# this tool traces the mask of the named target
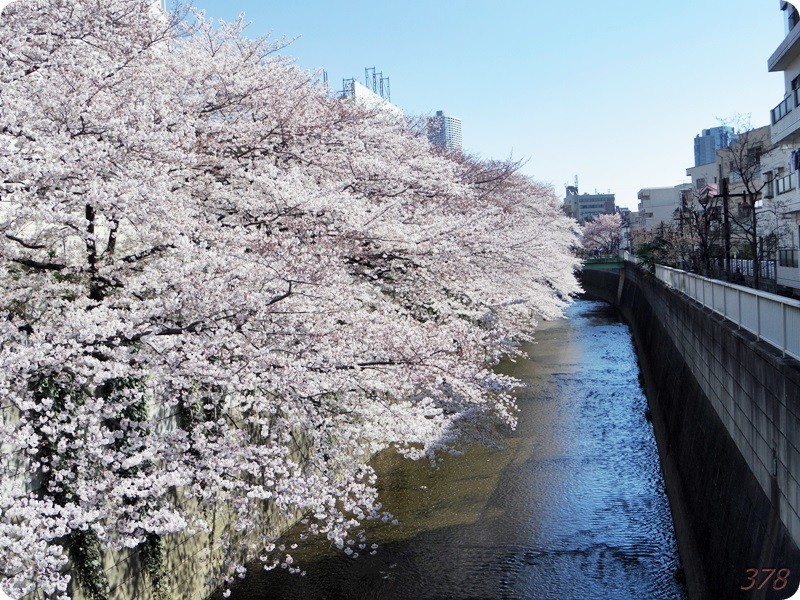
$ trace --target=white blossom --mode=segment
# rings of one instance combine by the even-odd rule
[[[575,225],[561,214],[553,191],[522,176],[514,163],[436,154],[413,125],[388,120],[336,98],[277,51],[281,44],[243,36],[243,20],[215,27],[200,12],[158,20],[146,0],[27,0],[6,6],[0,19],[0,390],[3,417],[0,421],[0,573],[13,597],[35,591],[66,598],[66,537],[88,531],[106,549],[134,548],[150,537],[211,530],[203,509],[225,505],[244,534],[264,525],[266,501],[277,510],[305,513],[310,533],[324,535],[349,554],[360,521],[384,517],[369,457],[389,447],[417,459],[490,439],[497,429],[515,426],[514,380],[491,369],[503,355],[518,353],[516,342],[531,335],[538,319],[558,317],[577,287],[571,250]],[[293,565],[292,558],[265,539],[264,568]],[[231,563],[227,575],[244,573]]]

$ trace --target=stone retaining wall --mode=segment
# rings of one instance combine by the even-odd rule
[[[782,355],[631,264],[619,271],[584,271],[581,279],[587,293],[616,305],[633,330],[647,391],[690,598],[733,599],[788,598],[800,582],[800,484],[800,363]],[[762,569],[790,569],[785,589],[773,590],[774,578],[761,589],[740,590],[750,584],[749,576],[756,574],[756,589],[770,574]]]

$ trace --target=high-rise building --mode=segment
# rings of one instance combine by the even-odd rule
[[[462,137],[461,120],[456,117],[446,115],[441,110],[436,112],[435,116],[429,118],[427,125],[427,129],[428,139],[433,145],[443,149],[461,151],[462,149]]]
[[[694,140],[694,146],[695,166],[716,162],[716,151],[729,146],[734,142],[736,138],[734,129],[728,126],[721,126],[702,130],[702,133],[696,136]]]

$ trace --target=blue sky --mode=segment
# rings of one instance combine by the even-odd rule
[[[390,77],[393,102],[409,114],[429,114],[439,109],[462,119],[465,150],[486,157],[528,159],[524,172],[553,186],[563,196],[563,185],[578,175],[581,192],[615,192],[618,205],[635,208],[639,188],[673,185],[686,181],[685,169],[693,164],[693,138],[697,133],[737,114],[749,115],[752,126],[768,125],[769,111],[783,99],[783,74],[767,72],[766,61],[784,37],[784,23],[778,0],[669,0],[662,2],[501,0],[420,1],[313,0],[195,0],[208,15],[232,21],[241,11],[251,23],[249,35],[298,38],[283,51],[307,69],[326,68],[332,87],[340,88],[342,77],[364,78],[364,67],[374,67]]]

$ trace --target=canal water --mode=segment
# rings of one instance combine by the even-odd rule
[[[369,527],[369,542],[380,544],[376,554],[350,558],[329,546],[328,541],[306,542],[291,555],[307,573],[303,577],[278,569],[267,573],[254,564],[245,580],[233,587],[232,600],[298,599],[455,600],[521,599],[546,600],[685,599],[685,591],[674,575],[679,565],[673,527],[651,424],[646,419],[647,404],[638,380],[638,367],[629,330],[609,304],[580,300],[568,310],[568,319],[543,324],[527,351],[531,359],[502,364],[500,369],[527,382],[518,393],[519,427],[507,437],[503,451],[474,448],[462,456],[446,458],[435,470],[426,461],[412,462],[388,453],[375,458],[383,504],[400,522]],[[299,532],[290,532],[284,543],[291,544]]]

